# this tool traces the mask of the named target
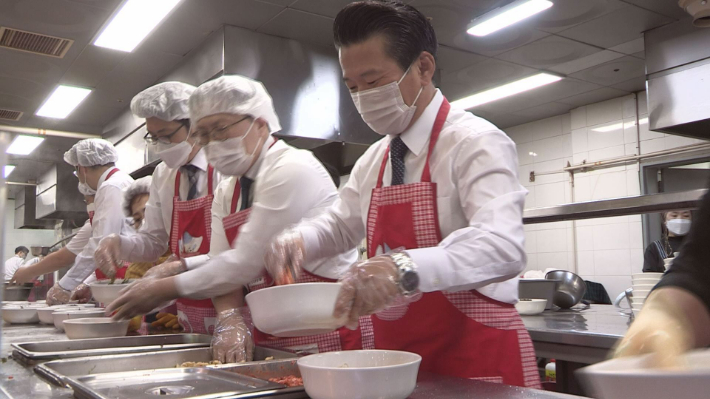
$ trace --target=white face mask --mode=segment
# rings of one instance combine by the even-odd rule
[[[156,154],[168,167],[174,169],[179,167],[185,165],[196,142],[191,145],[187,140],[180,143],[175,143],[165,144],[158,141]]]
[[[91,213],[95,212],[95,204],[93,203],[89,203],[91,204],[87,204],[86,207],[87,213],[91,215]]]
[[[258,144],[251,153],[247,155],[243,140],[250,134],[256,120],[254,120],[245,134],[239,137],[231,138],[221,142],[211,142],[205,146],[206,156],[208,161],[216,170],[225,175],[234,176],[243,176],[247,171],[251,165],[254,155],[260,147]]]
[[[81,194],[85,196],[91,196],[96,194],[96,190],[93,189],[85,183],[80,181],[78,184],[78,189]]]
[[[412,106],[408,106],[403,99],[399,85],[406,76],[411,68],[410,66],[399,81],[375,88],[363,91],[351,93],[353,101],[361,116],[371,129],[377,133],[383,135],[394,135],[402,133],[410,123],[416,111],[416,103],[423,90],[422,86],[414,101]]]
[[[669,231],[670,232],[677,236],[685,236],[689,232],[691,225],[691,220],[687,219],[672,219],[668,221],[667,220],[666,225]]]

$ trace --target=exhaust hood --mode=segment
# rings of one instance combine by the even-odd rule
[[[38,179],[37,185],[36,208],[36,217],[41,220],[57,220],[74,221],[75,225],[80,226],[89,218],[86,209],[83,197],[79,192],[77,188],[78,179],[73,174],[74,168],[67,164],[63,163],[57,163]]]
[[[15,206],[14,229],[53,229],[56,223],[56,220],[48,220],[36,219],[36,186],[26,186],[17,192],[15,199]]]

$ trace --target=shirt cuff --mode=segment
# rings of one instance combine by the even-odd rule
[[[203,265],[209,261],[210,257],[209,255],[199,255],[183,259],[185,264],[187,268],[187,270],[193,270]]]
[[[196,288],[191,286],[193,285],[191,281],[192,273],[185,272],[175,276],[175,282],[176,290],[180,298],[186,298],[190,297],[190,295],[194,293],[195,289]]]
[[[68,276],[65,275],[58,283],[58,284],[61,288],[65,290],[70,291],[74,290],[77,286],[81,284],[83,281],[73,279]]]
[[[410,257],[416,266],[420,281],[419,284],[419,290],[423,292],[430,292],[446,290],[445,282],[441,281],[440,272],[448,270],[448,266],[443,263],[447,263],[448,255],[445,249],[437,246],[433,247],[414,249],[405,251]]]
[[[302,236],[306,260],[313,259],[319,259],[317,254],[320,250],[320,244],[318,236],[317,229],[313,227],[307,226],[303,226],[298,229]]]
[[[120,251],[122,259],[130,259],[130,255],[133,253],[135,245],[131,238],[132,236],[119,235],[120,241]]]

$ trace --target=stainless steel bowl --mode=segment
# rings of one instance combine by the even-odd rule
[[[560,280],[556,291],[553,297],[553,304],[561,308],[567,309],[572,307],[579,303],[583,298],[586,292],[586,285],[584,280],[580,277],[572,272],[560,270],[557,270],[546,273],[545,279],[556,280]]]
[[[24,284],[22,285],[18,285],[14,284],[4,283],[3,301],[26,301],[29,297],[34,284],[31,283]]]

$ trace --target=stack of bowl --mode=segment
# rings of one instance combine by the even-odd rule
[[[632,287],[633,291],[632,298],[632,309],[636,312],[640,311],[648,296],[656,284],[661,280],[663,273],[639,273],[632,275]]]

